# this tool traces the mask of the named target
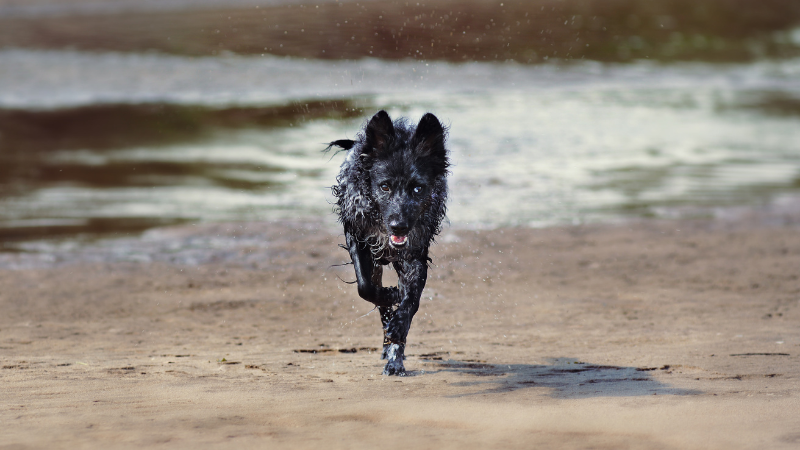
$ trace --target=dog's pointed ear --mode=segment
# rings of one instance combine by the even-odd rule
[[[426,113],[421,119],[417,127],[412,140],[412,148],[421,156],[439,155],[444,156],[445,152],[444,142],[445,140],[445,132],[444,128],[436,116],[430,113]]]
[[[426,113],[419,121],[417,129],[414,133],[414,137],[411,141],[412,146],[420,156],[427,156],[439,152],[444,153],[444,128],[439,120],[432,113]]]
[[[364,153],[379,152],[385,151],[388,147],[388,142],[394,138],[395,132],[393,124],[388,114],[383,110],[381,110],[373,116],[366,127],[365,132],[365,138]]]
[[[447,151],[445,147],[446,131],[437,117],[430,113],[426,113],[421,119],[417,127],[411,142],[412,147],[418,156],[426,160],[434,170],[435,175],[438,176],[445,174],[449,165],[449,161],[447,155]]]

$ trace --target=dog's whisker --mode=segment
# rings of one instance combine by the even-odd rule
[[[339,280],[347,284],[353,284],[357,283],[357,280],[353,281],[346,281],[342,279],[342,278],[337,275],[336,275]]]

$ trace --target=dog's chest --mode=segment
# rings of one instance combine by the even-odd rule
[[[378,259],[375,259],[375,262],[380,265],[387,265],[393,262],[395,262],[399,261],[399,258],[395,256],[396,257],[382,257]]]
[[[401,260],[400,254],[397,250],[392,248],[388,246],[386,246],[376,251],[378,252],[373,252],[373,258],[375,262],[381,265],[387,265],[387,264]]]

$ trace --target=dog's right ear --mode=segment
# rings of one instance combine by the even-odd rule
[[[386,150],[390,141],[394,138],[395,132],[392,122],[385,110],[381,110],[373,116],[369,122],[365,130],[365,144],[363,148],[363,153],[369,153],[374,152],[379,153]]]
[[[414,134],[411,145],[422,156],[426,156],[439,154],[444,155],[446,151],[444,146],[445,136],[445,131],[442,125],[436,116],[430,113],[426,113],[421,119]]]
[[[446,148],[445,147],[446,131],[436,116],[430,113],[426,113],[421,119],[415,131],[411,144],[418,156],[426,159],[429,165],[433,170],[435,175],[438,176],[445,174],[449,165]]]

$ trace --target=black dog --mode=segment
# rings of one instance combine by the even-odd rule
[[[429,246],[441,229],[441,222],[446,212],[448,153],[445,147],[446,130],[433,114],[425,114],[415,128],[402,118],[393,122],[385,111],[381,110],[373,116],[356,140],[339,140],[331,143],[328,148],[336,146],[349,151],[332,190],[337,199],[337,210],[344,229],[348,250],[355,269],[359,296],[378,307],[384,331],[382,359],[388,359],[383,374],[404,376],[404,349],[411,322],[418,308],[427,277]],[[382,287],[383,266],[391,262],[398,275],[398,287]]]

